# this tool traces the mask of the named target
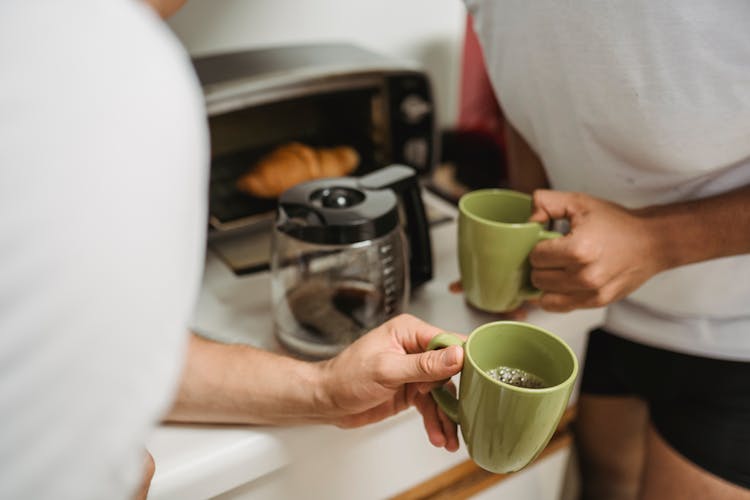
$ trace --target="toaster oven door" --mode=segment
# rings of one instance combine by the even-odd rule
[[[389,130],[388,109],[383,100],[385,96],[381,86],[364,86],[284,99],[269,103],[251,106],[209,117],[212,154],[210,189],[210,224],[212,230],[219,231],[249,226],[269,217],[276,205],[276,200],[252,196],[238,189],[236,180],[253,169],[258,161],[277,147],[293,142],[298,142],[314,148],[348,146],[356,150],[359,156],[359,163],[355,171],[350,174],[358,176],[389,164],[392,156]]]

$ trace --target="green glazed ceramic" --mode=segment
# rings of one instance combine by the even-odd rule
[[[563,340],[542,328],[521,322],[499,321],[482,325],[472,332],[465,343],[460,337],[444,332],[433,338],[427,349],[434,349],[463,344],[465,354],[457,398],[444,388],[432,390],[432,395],[443,411],[458,425],[470,456],[481,467],[496,474],[517,471],[533,461],[549,442],[567,406],[578,371],[578,364],[575,354]],[[489,376],[486,372],[499,366],[518,368],[539,376],[549,385],[545,388],[535,389],[522,388],[501,382]]]
[[[467,193],[459,200],[458,247],[460,274],[466,300],[475,307],[490,312],[504,312],[518,308],[526,299],[538,296],[539,292],[530,283],[530,267],[527,256],[540,240],[560,237],[560,233],[544,230],[541,224],[528,221],[532,211],[532,198],[524,193],[499,189],[484,189]]]

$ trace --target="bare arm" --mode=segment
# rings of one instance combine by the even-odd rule
[[[506,146],[508,172],[510,188],[530,194],[535,190],[547,188],[549,185],[543,165],[539,157],[520,134],[506,119],[504,125],[504,135]]]
[[[647,207],[635,213],[643,218],[654,240],[655,254],[660,256],[662,269],[668,269],[702,261],[746,253],[750,253],[750,186],[745,186],[724,194],[702,199],[666,205]]]
[[[261,424],[283,424],[320,422],[324,416],[318,408],[320,404],[316,399],[321,373],[317,365],[282,356],[248,346],[223,344],[211,341],[191,334],[185,366],[177,397],[167,419],[172,421]]]
[[[162,18],[166,18],[172,15],[183,6],[186,0],[146,0],[146,3],[150,5]]]

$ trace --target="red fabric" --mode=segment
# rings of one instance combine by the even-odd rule
[[[490,136],[498,145],[503,145],[503,122],[502,113],[490,82],[484,62],[481,46],[473,28],[473,20],[467,15],[462,61],[462,69],[460,85],[459,114],[457,128],[462,131],[478,133]]]

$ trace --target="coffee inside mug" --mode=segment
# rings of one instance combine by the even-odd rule
[[[487,328],[475,332],[466,344],[467,359],[486,377],[496,383],[513,386],[517,388],[524,388],[498,380],[488,373],[500,367],[508,367],[524,371],[542,379],[547,387],[541,388],[527,388],[531,390],[541,390],[552,388],[565,382],[575,373],[576,368],[574,358],[565,344],[561,342],[541,342],[534,337],[548,335],[540,329],[531,331],[517,328],[506,328],[500,336],[495,329]]]
[[[501,382],[518,387],[533,389],[541,389],[551,386],[540,377],[533,373],[517,368],[502,365],[485,372],[492,378]]]

